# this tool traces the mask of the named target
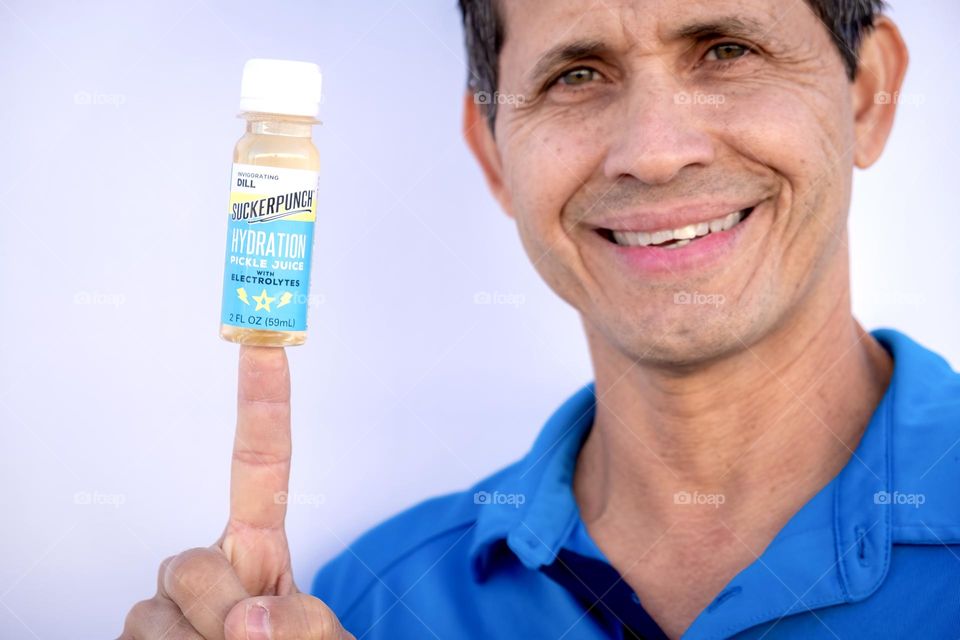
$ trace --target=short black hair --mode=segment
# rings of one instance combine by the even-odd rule
[[[468,59],[468,86],[477,95],[486,97],[478,102],[485,113],[492,131],[495,121],[497,101],[495,97],[498,86],[498,62],[504,39],[504,28],[498,7],[498,0],[459,0]],[[855,80],[858,68],[858,52],[863,38],[872,29],[875,20],[882,12],[886,5],[884,0],[805,0],[828,30],[839,51],[851,81]]]

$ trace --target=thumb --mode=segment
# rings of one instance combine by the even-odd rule
[[[308,594],[298,592],[287,596],[259,596],[241,600],[229,611],[224,624],[225,640],[355,640],[354,636],[345,630],[332,610],[320,600]]]

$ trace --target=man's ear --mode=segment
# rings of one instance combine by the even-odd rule
[[[508,191],[504,188],[504,178],[499,153],[485,113],[481,106],[474,98],[475,92],[469,89],[465,92],[463,106],[463,135],[474,156],[482,168],[488,186],[492,193],[508,216],[513,218],[512,206]]]
[[[878,16],[873,28],[860,45],[857,79],[852,84],[855,131],[854,164],[863,170],[873,164],[879,157],[885,145],[892,127],[903,80],[908,65],[909,55],[903,39],[896,25],[887,16]]]

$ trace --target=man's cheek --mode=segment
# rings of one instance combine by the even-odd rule
[[[569,227],[568,219],[564,215],[564,206],[572,192],[568,189],[569,175],[550,173],[558,167],[555,158],[551,164],[550,157],[534,156],[529,163],[524,163],[527,169],[515,171],[514,195],[517,229],[525,252],[542,279],[562,298],[576,307],[580,288],[577,282],[583,275],[576,235],[580,230]]]
[[[816,134],[812,127],[819,128],[807,105],[799,101],[790,93],[779,92],[771,94],[758,94],[740,95],[729,98],[725,108],[718,111],[713,128],[717,135],[746,160],[769,166],[771,157],[793,158],[801,162],[806,161],[806,153],[801,156],[796,156],[809,142],[811,136]]]
[[[527,234],[531,234],[540,237],[545,241],[550,241],[563,231],[561,214],[565,203],[571,195],[569,174],[565,174],[563,168],[550,153],[529,153],[512,165],[509,187],[517,218]]]
[[[535,270],[546,284],[559,296],[577,308],[581,287],[578,282],[581,278],[577,252],[569,237],[563,234],[558,224],[550,221],[550,217],[546,210],[527,209],[516,218],[519,236],[524,250]]]
[[[803,101],[790,92],[776,92],[761,96],[742,109],[728,112],[722,122],[722,139],[733,155],[742,159],[747,169],[766,175],[776,175],[786,198],[779,201],[775,215],[782,217],[789,214],[793,220],[780,220],[779,223],[796,224],[796,208],[809,208],[818,191],[832,186],[833,174],[840,169],[834,151],[834,141],[838,133],[835,129],[825,127],[816,101]],[[792,212],[781,209],[784,204],[788,205]]]

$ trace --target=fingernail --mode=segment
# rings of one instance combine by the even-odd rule
[[[270,631],[269,613],[267,609],[259,604],[252,604],[247,607],[245,622],[246,626],[247,640],[270,640],[271,636]]]

